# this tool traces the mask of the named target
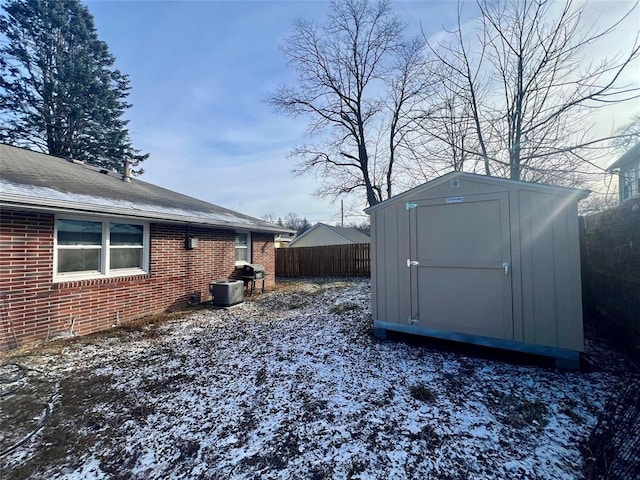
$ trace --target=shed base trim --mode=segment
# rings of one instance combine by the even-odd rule
[[[557,366],[567,368],[575,368],[579,367],[580,361],[580,352],[572,350],[555,347],[539,345],[503,339],[487,337],[437,329],[416,325],[405,325],[396,323],[374,320],[374,332],[383,330],[387,330],[442,339],[447,340],[503,349],[555,358]]]

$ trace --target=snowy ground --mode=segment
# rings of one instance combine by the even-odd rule
[[[299,283],[225,310],[204,309],[158,324],[122,329],[45,348],[9,360],[27,366],[27,375],[0,398],[0,478],[97,478],[344,479],[580,479],[583,456],[580,448],[609,395],[617,389],[621,379],[605,372],[563,371],[530,363],[513,363],[460,350],[372,338],[369,281],[356,280],[347,282]],[[9,448],[40,424],[45,426],[21,446],[6,454]],[[48,400],[52,409],[45,422],[39,415]]]

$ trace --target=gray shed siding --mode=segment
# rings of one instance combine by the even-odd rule
[[[378,318],[398,321],[409,318],[411,304],[409,278],[406,265],[401,259],[409,258],[409,241],[407,235],[401,235],[400,232],[407,232],[409,227],[408,215],[403,214],[405,204],[395,204],[371,216],[371,227],[372,257],[371,268],[373,301],[372,306],[372,314],[374,319]]]
[[[577,202],[587,194],[583,191],[519,182],[462,173],[451,173],[368,209],[371,219],[372,257],[372,312],[375,328],[436,336],[562,357],[564,351],[583,352],[583,340]],[[510,263],[511,303],[504,303],[510,311],[513,327],[496,336],[497,343],[476,333],[481,330],[483,319],[479,317],[476,332],[469,327],[467,332],[456,333],[457,323],[452,320],[450,331],[443,327],[442,319],[430,325],[429,314],[421,312],[418,320],[414,306],[418,303],[411,296],[420,295],[415,267],[407,267],[407,260],[411,258],[412,227],[406,203],[437,204],[446,209],[445,199],[458,199],[455,208],[487,195],[508,200],[508,217],[503,211],[501,218],[508,218],[510,257],[503,260]],[[452,293],[444,302],[461,302],[454,285],[441,289]],[[467,297],[467,301],[476,300],[482,305],[484,300]],[[452,179],[460,183],[452,188]],[[482,237],[485,232],[479,232],[475,237]],[[471,269],[467,278],[473,278]]]
[[[527,343],[552,346],[579,351],[583,351],[583,339],[578,220],[576,203],[564,197],[525,190],[519,190],[518,195],[520,213],[517,217],[517,228],[512,228],[512,235],[519,235],[520,280],[512,283],[520,289],[521,306],[517,313],[521,312],[522,332],[522,340]]]

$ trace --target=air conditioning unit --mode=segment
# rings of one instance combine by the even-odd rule
[[[213,305],[218,306],[226,307],[238,304],[244,302],[244,282],[241,280],[234,281],[233,279],[228,281],[219,281],[210,284],[210,291],[213,297]]]

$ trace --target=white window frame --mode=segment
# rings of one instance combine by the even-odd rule
[[[53,282],[61,282],[78,280],[106,278],[148,274],[150,261],[150,232],[149,223],[134,219],[90,216],[64,215],[55,215],[54,222]],[[58,273],[58,249],[70,248],[58,245],[58,220],[69,220],[97,222],[102,224],[102,242],[100,247],[95,246],[81,247],[82,248],[92,248],[101,250],[100,265],[100,271],[64,272]],[[112,224],[126,224],[143,226],[142,262],[142,268],[110,269],[110,226]],[[125,246],[116,246],[113,248],[128,248]]]
[[[234,238],[234,258],[236,266],[243,266],[251,263],[252,249],[252,243],[251,232],[247,231],[236,231]],[[235,253],[238,248],[247,248],[247,260],[235,260]],[[238,247],[236,239],[239,234],[247,234],[247,247]]]

